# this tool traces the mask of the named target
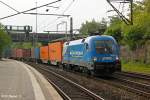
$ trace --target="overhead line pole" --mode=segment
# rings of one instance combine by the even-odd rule
[[[131,6],[130,10],[131,8],[130,12],[131,10],[131,16],[130,20],[125,17],[122,13],[117,10],[117,8],[115,8],[115,6],[109,1],[111,0],[106,0],[109,4],[117,13],[122,20],[128,25],[133,25],[133,0],[126,0],[126,2],[121,2],[124,3],[129,3],[130,2]],[[119,1],[121,0],[117,0]],[[112,0],[112,1],[113,1],[114,0]]]
[[[73,36],[73,18],[71,16],[70,21],[70,40],[72,40]]]
[[[37,21],[37,8],[36,10],[36,33],[34,39],[35,37],[34,41],[35,43],[34,44],[34,48],[36,48],[37,41],[38,37],[37,39],[37,33],[38,29],[37,26],[38,28]],[[34,60],[36,60],[35,62],[37,65],[37,59]],[[37,0],[36,2],[36,8],[37,6]]]
[[[123,14],[119,12],[110,2],[110,0],[107,0],[107,1],[110,5],[117,13],[119,16],[120,17],[121,17],[123,21],[127,24],[129,23],[127,22],[131,22],[129,20],[122,15]]]
[[[0,20],[4,19],[18,15],[24,13],[37,9],[42,7],[47,6],[51,4],[57,3],[58,2],[62,0],[58,0],[47,4],[36,7],[32,8],[31,9],[20,12],[18,12],[18,13],[7,16],[0,18]]]

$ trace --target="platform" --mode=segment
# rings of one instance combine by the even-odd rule
[[[48,82],[40,73],[30,66],[21,62],[13,60],[5,59],[2,61],[0,61],[0,100],[62,100],[61,96],[57,93],[57,92]]]

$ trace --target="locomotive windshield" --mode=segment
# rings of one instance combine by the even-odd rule
[[[96,53],[98,54],[113,54],[115,49],[115,45],[113,41],[111,40],[98,40],[96,41],[95,42]]]

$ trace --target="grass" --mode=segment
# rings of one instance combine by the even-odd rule
[[[146,64],[135,62],[137,63],[131,62],[127,62],[129,63],[123,63],[122,66],[122,70],[124,71],[135,72],[147,74],[150,74],[150,64]]]

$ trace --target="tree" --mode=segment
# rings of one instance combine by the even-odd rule
[[[110,25],[109,26],[106,30],[105,33],[106,35],[110,35],[114,37],[117,41],[117,42],[121,43],[122,39],[123,39],[123,35],[121,26],[122,24],[121,20],[117,17],[111,17],[110,21]]]
[[[124,43],[128,45],[130,49],[134,50],[145,45],[146,41],[149,39],[150,35],[150,27],[149,29],[150,25],[150,0],[142,0],[144,1],[139,1],[135,3],[134,2],[133,9],[133,25],[127,25],[121,21],[118,17],[112,17],[110,20],[110,24],[108,28],[106,29],[105,34],[111,35],[116,38],[117,41],[121,43]],[[130,15],[131,14],[127,15],[130,16]]]
[[[0,23],[0,59],[2,54],[2,53],[4,49],[8,46],[9,46],[10,42],[11,44],[11,39],[8,34],[4,31],[3,27]]]
[[[124,33],[124,40],[131,50],[134,50],[140,47],[144,44],[145,41],[143,39],[144,34],[142,28],[143,27],[141,27],[137,25],[138,26],[134,25],[133,26],[129,26],[131,27],[125,29],[125,27],[124,30],[125,30]]]
[[[140,2],[136,2],[134,5],[134,12],[133,14],[134,24],[129,26],[125,25],[124,24],[122,30],[123,32],[125,37],[124,38],[127,44],[129,45],[130,49],[132,49],[133,50],[143,46],[144,44],[145,46],[146,40],[147,42],[149,35],[150,37],[150,28],[149,30],[150,24],[150,1],[148,0],[144,0]]]
[[[80,33],[84,35],[88,35],[90,33],[101,32],[99,33],[103,34],[107,26],[107,23],[103,18],[101,22],[97,22],[93,19],[91,22],[87,21],[85,22],[87,23],[82,23],[82,25],[80,29]]]

